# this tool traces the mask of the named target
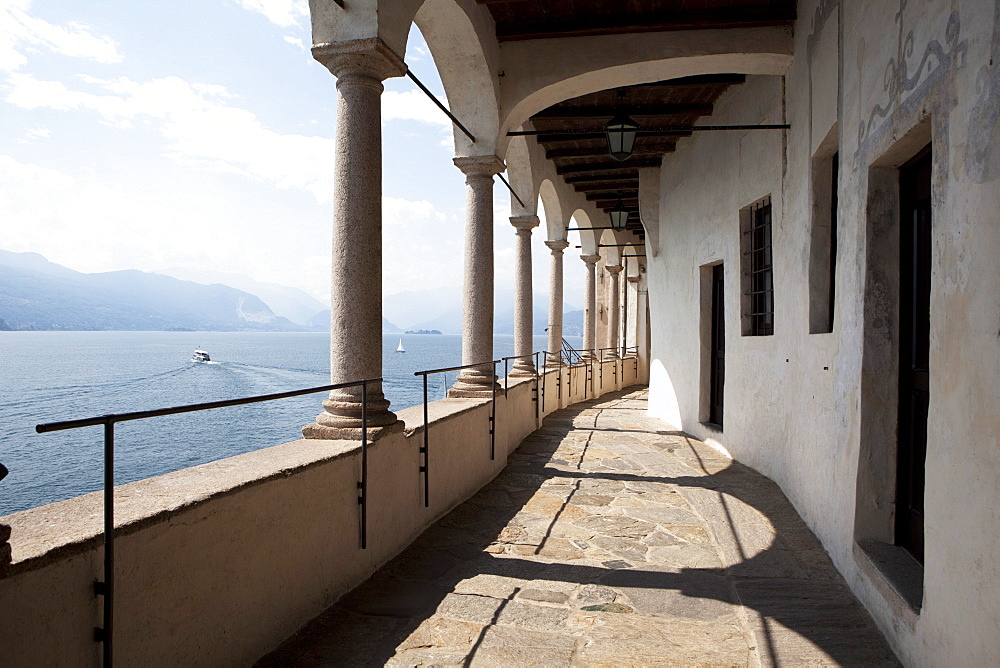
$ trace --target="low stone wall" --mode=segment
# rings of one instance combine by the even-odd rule
[[[491,460],[490,399],[445,399],[429,404],[428,445],[429,507],[425,507],[421,447],[425,438],[422,405],[399,412],[407,429],[382,437],[368,447],[367,549],[361,550],[357,483],[360,478],[360,446],[353,441],[300,440],[116,487],[115,656],[122,665],[230,666],[251,664],[397,554],[428,526],[490,481],[505,465],[508,454],[538,426],[532,379],[512,379],[496,400],[496,431]],[[102,494],[98,492],[0,518],[0,551],[4,525],[12,526],[13,563],[0,576],[0,666],[100,665],[101,645],[93,640],[93,628],[101,625],[101,598],[94,595],[93,584],[102,574]],[[546,373],[547,413],[583,397],[582,368]],[[615,386],[604,385],[606,393],[630,382],[626,371]]]

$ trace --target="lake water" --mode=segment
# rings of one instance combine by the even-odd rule
[[[35,424],[271,393],[322,385],[329,382],[329,335],[322,333],[134,332],[1,332],[0,337],[0,461],[10,469],[10,475],[0,483],[0,516],[101,489],[103,434],[101,426],[36,435]],[[116,424],[116,484],[122,484],[300,438],[300,429],[322,410],[323,393],[276,401]],[[422,403],[422,382],[413,372],[461,364],[461,337],[445,335],[402,335],[407,354],[395,354],[400,335],[383,335],[384,392],[396,410]],[[430,400],[440,399],[456,376],[430,376]],[[496,336],[493,350],[496,358],[513,354],[513,336]],[[209,350],[214,363],[200,364],[188,361],[194,348]],[[535,350],[545,348],[545,336],[536,336]],[[579,337],[566,337],[572,345],[580,347]]]

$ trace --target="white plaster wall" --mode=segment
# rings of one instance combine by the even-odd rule
[[[993,1],[848,3],[841,21],[838,2],[799,2],[794,61],[783,83],[780,77],[753,76],[721,97],[710,123],[778,123],[784,114],[792,128],[786,133],[706,133],[682,140],[661,170],[658,230],[659,254],[648,261],[652,337],[650,405],[652,413],[700,438],[713,439],[739,459],[774,479],[810,525],[906,665],[992,666],[1000,654],[1000,516],[1000,339],[1000,129],[1000,10]],[[924,596],[919,614],[910,611],[855,549],[856,515],[889,510],[857,507],[858,480],[869,465],[862,455],[862,386],[868,375],[887,372],[863,358],[865,298],[866,266],[870,220],[868,185],[871,165],[897,165],[927,140],[906,140],[923,123],[935,146],[934,174],[931,383],[926,492]],[[809,334],[809,257],[812,155],[835,122],[840,130],[840,207],[835,328],[832,334]],[[775,335],[765,337],[741,337],[738,210],[766,194],[772,195],[775,292]],[[701,424],[701,291],[699,266],[725,261],[726,299],[725,429],[719,434]],[[892,486],[892,479],[867,483]]]

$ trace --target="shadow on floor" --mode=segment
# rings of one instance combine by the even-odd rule
[[[261,666],[358,666],[442,664],[559,665],[608,661],[628,663],[629,651],[645,663],[654,649],[641,648],[647,619],[665,616],[698,625],[689,637],[655,640],[660,644],[692,642],[687,655],[664,656],[663,661],[712,659],[740,663],[714,653],[713,638],[695,638],[717,620],[727,623],[742,608],[743,652],[769,665],[822,661],[843,665],[899,665],[867,614],[854,598],[818,542],[771,480],[676,431],[598,425],[607,409],[620,421],[645,409],[644,393],[631,389],[553,413],[511,456],[507,467],[494,481],[432,526],[407,549],[257,664]],[[570,513],[579,518],[581,505],[608,502],[593,486],[624,485],[634,494],[679,493],[686,502],[675,514],[692,512],[711,535],[722,566],[643,563],[645,545],[657,530],[641,538],[641,521],[614,524],[619,514],[584,518],[612,557],[598,562],[579,551],[596,549],[592,541],[553,537],[553,530]],[[605,460],[597,471],[584,469],[596,447],[591,434],[643,434],[642,452],[621,462]],[[554,485],[565,492],[562,502],[549,508],[544,523],[530,503],[542,487]],[[573,459],[556,456],[567,438],[574,439]],[[566,628],[568,615],[582,615],[590,627]],[[614,627],[622,639],[599,637],[602,627]],[[424,624],[437,613],[445,615],[440,623]],[[680,526],[694,536],[700,526]],[[605,470],[611,464],[638,470]],[[660,472],[656,470],[659,453],[665,456]],[[670,475],[670,471],[691,471],[693,475]],[[477,581],[488,590],[469,589]],[[578,653],[587,646],[598,654]],[[652,428],[657,422],[642,415]]]

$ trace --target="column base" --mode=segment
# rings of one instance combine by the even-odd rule
[[[302,427],[303,438],[307,439],[328,440],[347,440],[360,441],[362,437],[362,427],[337,427],[314,423]],[[402,432],[405,425],[401,420],[397,420],[388,426],[368,426],[367,435],[368,442],[372,442],[392,433]]]
[[[315,422],[302,427],[303,437],[328,440],[335,439],[360,440],[362,435],[362,405],[360,388],[347,388],[331,392],[330,397],[323,401],[324,412],[318,415]],[[389,410],[390,402],[384,398],[380,388],[370,388],[367,394],[366,417],[369,439],[373,440],[377,435],[388,429],[402,428],[402,423],[393,412]]]
[[[454,385],[448,391],[448,398],[491,398],[495,392],[502,392],[502,388],[499,384],[497,378],[493,373],[491,369],[485,373],[476,369],[466,370],[460,373]]]
[[[449,389],[447,394],[448,398],[479,398],[490,399],[494,396],[494,392],[489,389],[482,390],[480,389],[461,389],[453,387]],[[496,390],[497,395],[498,394],[502,393],[502,388]]]
[[[529,362],[519,361],[510,369],[509,376],[513,378],[520,378],[533,377],[537,374],[533,363]]]

